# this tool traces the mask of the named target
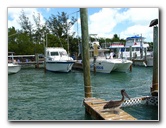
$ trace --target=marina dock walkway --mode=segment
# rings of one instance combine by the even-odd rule
[[[114,111],[107,111],[103,110],[103,106],[108,102],[103,99],[91,98],[85,98],[84,101],[85,108],[87,113],[91,115],[94,118],[98,120],[105,120],[120,121],[133,121],[138,120],[126,112],[121,109],[119,109],[119,113],[118,114],[113,112]]]

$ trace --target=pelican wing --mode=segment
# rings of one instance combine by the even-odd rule
[[[122,103],[122,101],[109,101],[106,105],[105,104],[103,108],[105,109],[109,108],[113,108],[120,107]]]

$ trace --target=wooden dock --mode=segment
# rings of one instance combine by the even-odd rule
[[[84,101],[85,108],[87,113],[91,115],[92,117],[93,118],[99,120],[105,120],[120,121],[133,121],[138,120],[126,112],[121,109],[119,109],[119,113],[118,114],[113,112],[114,111],[105,111],[103,110],[103,106],[108,102],[103,99],[91,98],[85,98]]]
[[[73,69],[83,70],[83,64],[80,62],[75,62],[72,68]]]
[[[44,61],[37,61],[39,62],[33,61],[29,61],[31,62],[15,62],[20,65],[21,65],[22,68],[44,68]]]
[[[44,56],[40,57],[42,56],[40,54],[30,55],[13,55],[13,52],[8,52],[8,59],[8,63],[13,63],[11,62],[21,65],[22,68],[44,68]],[[12,55],[9,55],[10,54],[12,53]]]
[[[144,59],[132,59],[133,63],[133,65],[142,65],[147,66],[147,61]]]

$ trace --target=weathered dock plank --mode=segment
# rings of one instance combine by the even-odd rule
[[[114,111],[103,110],[103,106],[105,105],[107,101],[103,100],[105,99],[89,98],[85,98],[84,101],[85,108],[87,113],[88,113],[94,118],[98,120],[110,120],[114,121],[112,120],[123,121],[131,121],[138,120],[126,112],[121,109],[118,109],[118,113]]]

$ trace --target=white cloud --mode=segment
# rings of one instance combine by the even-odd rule
[[[89,16],[89,33],[96,34],[97,34],[102,37],[102,36],[111,38],[113,34],[120,34],[121,38],[123,37],[124,39],[128,36],[132,36],[134,34],[141,34],[145,36],[150,41],[152,41],[152,28],[149,28],[150,21],[154,19],[159,18],[158,13],[158,8],[127,8],[129,9],[121,8],[102,8],[100,11],[93,14]]]
[[[42,15],[42,14],[39,13],[41,12],[38,12],[36,8],[8,8],[8,28],[13,26],[17,29],[21,29],[21,28],[18,22],[19,21],[19,17],[21,14],[22,9],[25,13],[25,14],[29,19],[31,23],[35,26],[35,23],[33,19],[33,15],[34,15],[36,16],[40,14],[40,20],[40,24],[43,24],[44,23],[44,19]]]
[[[89,33],[92,34],[107,34],[111,32],[116,25],[117,24],[116,21],[115,17],[116,13],[116,10],[107,8],[103,8],[102,10],[96,13],[95,13],[89,17]]]
[[[131,21],[134,25],[129,26],[129,27],[125,30],[120,33],[121,37],[125,38],[126,37],[131,36],[135,34],[140,34],[138,35],[142,34],[142,36],[144,36],[147,40],[145,41],[153,41],[153,28],[149,27],[150,22],[154,19],[159,18],[158,9],[159,8],[130,8],[126,13],[127,17],[132,20]]]
[[[130,27],[129,27],[124,31],[121,32],[120,35],[121,38],[126,39],[126,37],[132,36],[135,35],[139,35],[137,34],[141,35],[142,33],[142,36],[148,39],[152,38],[153,29],[148,27],[148,26],[139,25],[135,25]]]
[[[158,18],[158,8],[130,8],[127,13],[128,13],[129,17],[130,18],[132,22],[137,23],[142,23],[140,24],[146,23],[147,25],[147,21],[149,25],[149,21],[154,20],[152,19]]]

